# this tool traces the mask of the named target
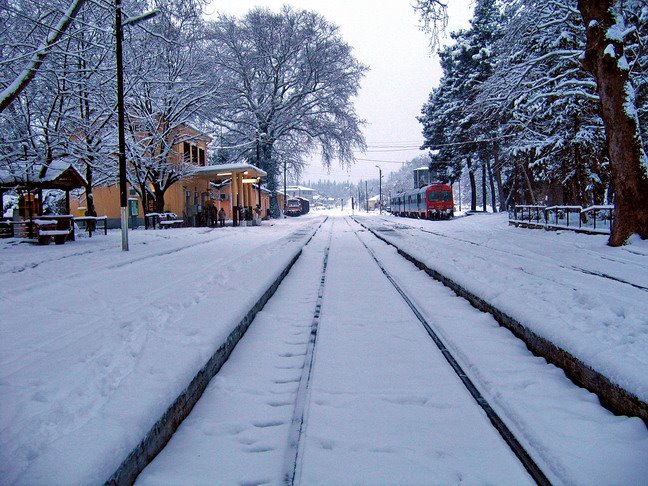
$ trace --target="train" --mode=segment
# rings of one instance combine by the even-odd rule
[[[419,189],[399,193],[392,197],[390,202],[391,206],[390,209],[391,213],[397,216],[402,216],[419,218],[424,219],[448,219],[454,216],[454,203],[451,185],[437,183],[424,186]]]
[[[310,208],[310,204],[308,200],[300,197],[294,198],[288,198],[286,202],[285,214],[289,216],[299,216],[308,213]]]

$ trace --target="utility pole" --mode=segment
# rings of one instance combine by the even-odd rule
[[[115,45],[116,67],[117,95],[118,127],[119,174],[120,204],[121,232],[121,241],[122,251],[128,251],[128,229],[127,196],[125,130],[125,123],[123,65],[123,53],[122,42],[123,38],[121,0],[115,0],[115,33],[116,41]]]
[[[368,196],[367,181],[365,181],[365,196],[366,212],[369,212],[368,201]]]
[[[119,178],[121,234],[122,251],[128,251],[128,207],[126,167],[125,120],[124,93],[123,58],[123,27],[130,24],[135,24],[144,21],[157,15],[158,11],[154,10],[139,16],[128,19],[122,23],[122,15],[121,0],[115,0],[115,45],[116,67],[117,99],[118,123]]]
[[[379,169],[379,214],[382,214],[382,171],[380,167],[376,165],[375,167]]]
[[[360,213],[361,203],[361,192],[360,185],[362,184],[358,184],[358,197],[357,202],[358,210]]]

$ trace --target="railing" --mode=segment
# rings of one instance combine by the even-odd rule
[[[528,227],[541,227],[547,229],[566,229],[580,232],[609,234],[612,226],[614,205],[598,205],[585,208],[578,206],[552,206],[548,207],[537,205],[515,205],[509,212],[509,224]]]

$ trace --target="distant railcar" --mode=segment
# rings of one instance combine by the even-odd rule
[[[306,214],[308,213],[310,209],[310,205],[309,200],[304,198],[298,197],[297,200],[298,198],[301,202],[301,213],[299,214]]]
[[[432,184],[415,190],[400,193],[391,198],[390,205],[391,213],[397,216],[402,216],[419,218],[424,219],[448,219],[454,216],[454,205],[452,189],[449,185],[443,184]]]
[[[302,200],[299,198],[289,198],[286,202],[285,214],[289,216],[298,216],[302,214]]]

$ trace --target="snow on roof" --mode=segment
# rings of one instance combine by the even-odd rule
[[[216,175],[220,173],[247,171],[253,171],[255,175],[259,175],[263,177],[267,175],[267,173],[254,165],[247,163],[230,163],[228,164],[211,165],[209,166],[199,167],[195,169],[194,174]]]
[[[19,165],[17,164],[9,169],[0,169],[0,185],[7,187],[23,186],[27,184],[44,188],[69,189],[83,187],[87,182],[80,172],[70,163],[63,160],[56,160],[51,162],[46,166],[41,163],[26,165]]]
[[[185,122],[180,125],[183,125],[187,127],[196,132],[198,133],[197,138],[201,138],[207,141],[208,145],[212,140],[213,142],[213,138],[201,130],[200,130],[191,124],[186,122]]]
[[[292,186],[287,186],[286,190],[288,191],[292,191],[311,192],[315,192],[315,189],[309,188],[304,186],[296,185],[290,185]]]

